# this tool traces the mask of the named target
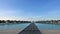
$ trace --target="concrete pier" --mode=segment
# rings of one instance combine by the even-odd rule
[[[25,28],[25,29],[18,33],[19,34],[41,34],[41,32],[40,31],[34,23],[31,23],[30,25]]]

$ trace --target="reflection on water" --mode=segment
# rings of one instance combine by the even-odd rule
[[[27,27],[30,23],[23,23],[21,24],[10,24],[0,25],[0,30],[9,29],[18,29],[22,30]],[[60,25],[59,25],[47,24],[35,23],[38,28],[41,29],[56,29],[54,30],[59,29],[60,29]]]

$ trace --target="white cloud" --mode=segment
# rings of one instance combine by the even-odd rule
[[[25,11],[17,10],[0,10],[0,20],[4,19],[2,20],[9,20],[7,19],[14,20],[43,20],[48,19],[46,20],[53,19],[59,19],[60,15],[59,17],[60,11],[54,11],[48,12],[47,16],[46,17],[44,16],[40,17],[42,16],[36,17],[37,16],[33,17],[28,16],[30,17],[21,17],[20,15],[24,15],[25,14],[26,15],[24,12]],[[17,13],[18,16],[15,16]],[[31,15],[33,14],[32,12]],[[29,12],[29,14],[30,14],[30,13]],[[10,17],[10,15],[11,15],[11,16]],[[49,15],[49,16],[48,17],[48,15]],[[23,14],[23,13],[24,13],[24,14]],[[14,15],[14,14],[15,14],[15,15]],[[18,14],[19,14],[19,15],[18,15]]]

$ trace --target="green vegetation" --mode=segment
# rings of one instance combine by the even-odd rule
[[[40,23],[47,24],[60,24],[60,20],[53,20],[47,21],[49,20],[45,21],[36,21],[36,23]]]
[[[31,23],[31,21],[22,21],[10,20],[0,20],[0,23]]]
[[[8,24],[13,23],[11,24],[18,23],[16,24],[23,23],[31,23],[31,21],[23,21],[11,20],[0,20],[0,24],[4,23],[2,24]],[[60,20],[48,20],[50,21],[47,20],[45,21],[34,21],[32,22],[37,23],[48,24],[60,24]]]

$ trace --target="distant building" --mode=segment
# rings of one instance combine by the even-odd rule
[[[58,20],[58,24],[60,24],[60,20]]]

